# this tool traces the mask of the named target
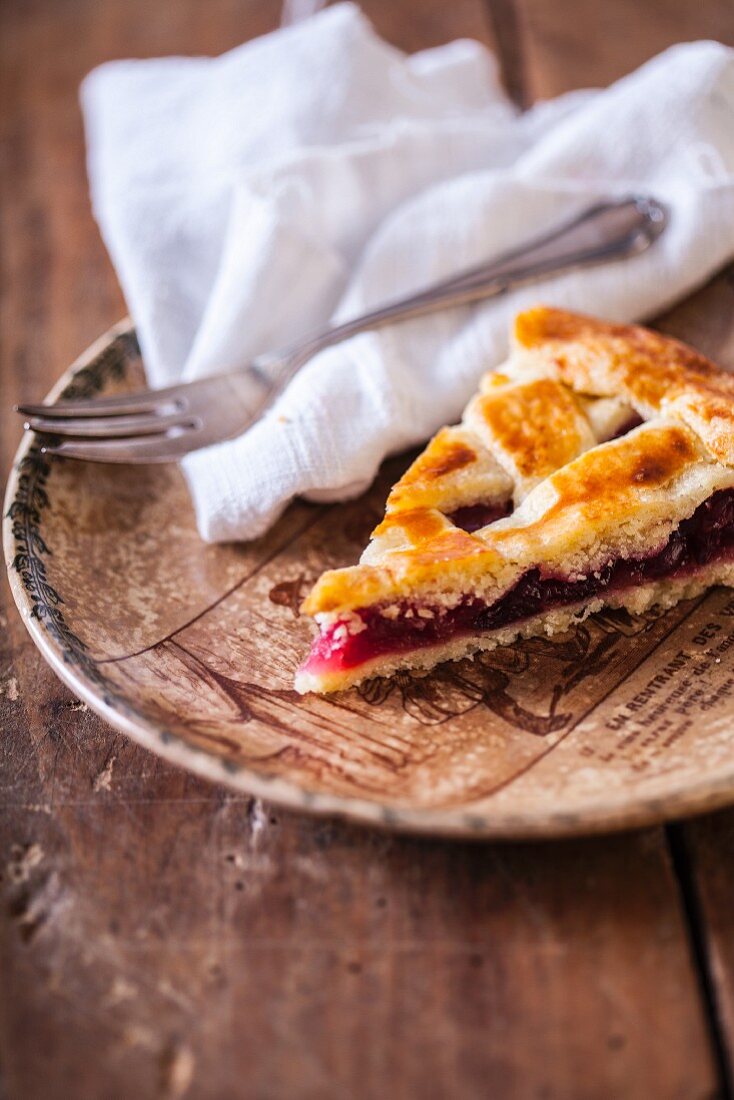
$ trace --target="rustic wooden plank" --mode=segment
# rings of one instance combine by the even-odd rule
[[[482,0],[455,0],[449,11],[444,0],[402,0],[401,4],[391,0],[367,0],[361,6],[381,35],[393,44],[407,51],[426,49],[444,44],[449,38],[458,36],[475,38],[490,46],[495,45],[490,24],[487,19]]]
[[[734,848],[734,811],[729,810],[678,826],[678,860],[690,894],[689,902],[699,944],[702,965],[707,972],[714,1021],[725,1064],[724,1072],[730,1094],[734,1081],[734,877],[732,873],[732,852]]]
[[[132,1092],[151,1097],[165,1074],[192,1072],[194,1096],[224,1096],[242,1079],[255,1096],[379,1096],[479,1096],[490,1081],[500,1096],[546,1094],[567,1097],[707,1095],[714,1081],[661,833],[558,845],[550,860],[545,847],[493,848],[403,840],[326,822],[310,824],[204,788],[161,767],[136,783],[129,775],[134,753],[121,741],[85,746],[89,770],[77,759],[76,788],[28,818],[9,854],[7,1002],[15,1007],[6,1025],[8,1075],[17,1095],[83,1097]],[[62,748],[57,773],[73,770]],[[656,1019],[657,1041],[651,1043],[647,1020]]]
[[[580,87],[602,87],[621,77],[656,54],[677,42],[711,38],[734,45],[734,7],[729,0],[702,0],[693,4],[688,0],[618,0],[604,4],[591,0],[517,0],[519,19],[523,30],[525,65],[531,99],[546,98]]]
[[[521,13],[516,0],[485,0],[488,17],[493,32],[495,48],[501,71],[504,85],[513,102],[523,109],[529,107],[532,101],[532,93],[529,84],[526,55],[526,37]]]
[[[64,690],[47,669],[11,608],[3,582],[0,627],[0,868],[2,872],[0,1050],[9,1095],[47,1100],[121,1095],[218,1097],[244,1094],[265,1097],[538,1095],[571,1097],[711,1095],[716,1077],[668,854],[660,832],[558,845],[491,848],[412,841],[278,813],[177,772],[109,730]],[[95,0],[9,2],[0,11],[4,169],[1,413],[5,469],[19,434],[8,404],[43,391],[60,368],[123,311],[119,292],[88,212],[75,85],[93,63],[115,56],[220,51],[275,24],[277,4],[224,0],[117,4]],[[366,6],[382,32],[404,47],[430,46],[455,33],[487,35],[482,14],[470,1],[399,6],[383,0]]]

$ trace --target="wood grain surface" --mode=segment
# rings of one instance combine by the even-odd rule
[[[0,615],[0,1069],[8,1098],[245,1097],[707,1097],[730,1094],[734,1015],[732,812],[666,830],[549,845],[480,846],[401,839],[281,812],[190,777],[113,733],[62,688],[30,641],[3,585]],[[85,71],[108,57],[219,52],[277,24],[279,5],[258,0],[127,0],[6,0],[0,8],[0,126],[2,185],[0,272],[2,468],[7,471],[19,434],[9,404],[45,391],[64,366],[125,310],[88,209],[76,88]],[[382,32],[403,48],[417,48],[466,33],[501,47],[505,76],[517,102],[614,77],[676,39],[711,36],[734,42],[728,0],[612,2],[602,11],[592,0],[377,2],[364,4]],[[667,330],[698,330],[700,345],[731,346],[730,272],[664,319]]]

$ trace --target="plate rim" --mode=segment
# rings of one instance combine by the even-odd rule
[[[43,620],[33,616],[33,601],[14,565],[17,548],[10,511],[19,494],[20,465],[38,437],[26,431],[14,455],[6,487],[2,519],[4,552],[9,586],[23,622],[37,648],[59,679],[108,724],[160,757],[200,777],[286,809],[349,820],[360,824],[427,837],[485,840],[535,840],[608,833],[654,825],[719,809],[734,802],[734,758],[729,772],[697,782],[687,782],[658,797],[649,796],[622,803],[623,795],[599,807],[596,800],[582,811],[546,810],[537,814],[500,811],[494,814],[468,808],[423,809],[388,805],[360,797],[309,791],[294,781],[262,772],[213,754],[164,729],[136,710],[127,699],[122,706],[105,697],[66,659],[58,641],[53,638]],[[55,403],[78,373],[92,364],[118,337],[135,336],[135,328],[129,317],[112,326],[79,355],[54,384],[44,400]]]

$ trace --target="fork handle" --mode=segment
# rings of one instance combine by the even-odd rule
[[[591,206],[571,221],[550,233],[485,264],[479,265],[421,291],[388,303],[367,313],[317,333],[278,353],[258,357],[255,361],[257,368],[284,367],[289,376],[309,359],[322,350],[359,333],[447,308],[470,303],[502,293],[511,287],[553,274],[636,255],[649,247],[665,228],[668,218],[665,207],[650,196],[632,195],[620,199],[604,201]]]

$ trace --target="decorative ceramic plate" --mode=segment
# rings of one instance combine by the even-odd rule
[[[296,503],[266,537],[245,545],[208,546],[200,542],[182,475],[175,466],[115,467],[48,458],[31,435],[22,443],[8,488],[4,534],[10,581],[20,611],[40,650],[61,678],[108,722],[157,753],[205,777],[282,804],[425,833],[516,837],[588,832],[641,824],[708,809],[734,800],[734,671],[734,591],[719,589],[662,615],[601,614],[563,636],[533,639],[422,675],[401,674],[332,698],[300,697],[291,687],[294,670],[310,644],[311,626],[298,617],[299,600],[322,569],[354,562],[382,511],[387,489],[408,460],[393,460],[364,499],[326,507]],[[52,398],[117,393],[144,383],[135,333],[123,323],[98,342],[73,366],[52,393]]]

